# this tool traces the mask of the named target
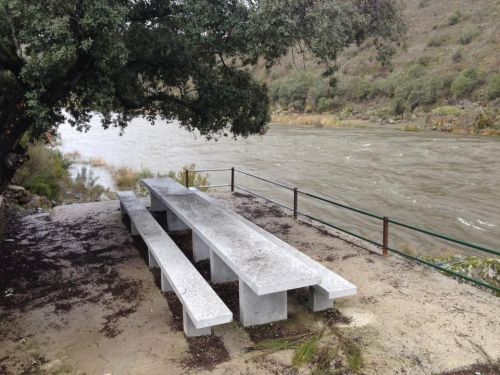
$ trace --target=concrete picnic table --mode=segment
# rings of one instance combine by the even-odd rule
[[[166,211],[169,231],[191,229],[193,234],[193,251],[196,260],[210,259],[212,283],[216,283],[239,280],[240,320],[244,326],[262,324],[287,318],[287,290],[318,285],[322,280],[321,274],[283,249],[278,245],[232,216],[215,204],[204,199],[170,178],[141,180],[151,193],[151,211]]]

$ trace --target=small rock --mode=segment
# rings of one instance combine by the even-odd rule
[[[17,192],[25,191],[26,189],[24,187],[16,185],[8,185],[8,187],[7,188],[12,191]]]
[[[395,124],[395,120],[391,118],[388,120],[389,124]]]

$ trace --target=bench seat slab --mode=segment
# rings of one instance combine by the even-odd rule
[[[237,281],[238,277],[220,258],[214,251],[210,251],[210,268],[211,280],[213,284],[218,284],[226,282]]]
[[[150,265],[159,265],[162,276],[162,291],[174,291],[182,304],[184,313],[184,324],[186,335],[193,336],[210,334],[210,326],[227,323],[232,320],[232,314],[227,307],[177,246],[132,192],[118,192],[122,214],[129,216],[131,222],[148,247]]]
[[[240,277],[239,282],[239,293],[240,315],[240,320],[244,327],[269,323],[275,321],[283,320],[287,319],[287,291],[273,293],[259,296],[253,292],[251,288],[247,286],[245,282]]]

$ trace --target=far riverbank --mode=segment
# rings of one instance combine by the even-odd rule
[[[395,116],[391,117],[363,116],[358,117],[354,116],[350,117],[345,117],[341,114],[296,114],[292,113],[288,114],[273,114],[271,120],[271,125],[293,125],[336,128],[378,128],[390,130],[399,130],[409,132],[440,132],[466,136],[468,135],[492,137],[500,137],[500,123],[495,119],[478,120],[469,116],[464,115],[460,117],[458,112],[451,112],[452,116],[447,112],[452,111],[447,107],[442,107],[446,110],[434,111],[429,114],[419,116],[415,115],[408,119],[402,119]],[[478,124],[477,121],[484,121]]]

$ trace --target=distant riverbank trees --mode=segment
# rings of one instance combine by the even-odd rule
[[[350,45],[370,39],[379,51],[380,61],[386,62],[405,30],[397,0],[349,0],[331,1],[301,0],[180,0],[50,0],[44,1],[0,0],[0,190],[4,188],[25,158],[25,147],[19,142],[23,136],[31,141],[55,130],[67,113],[71,124],[80,129],[88,128],[91,115],[100,113],[103,127],[114,126],[124,128],[133,117],[142,116],[154,123],[156,118],[177,118],[187,130],[197,129],[207,137],[222,135],[244,136],[265,132],[269,118],[269,102],[266,86],[256,80],[245,68],[264,60],[267,66],[272,66],[292,47],[308,49],[325,67],[324,74],[331,75],[335,70],[335,61],[340,52]]]

